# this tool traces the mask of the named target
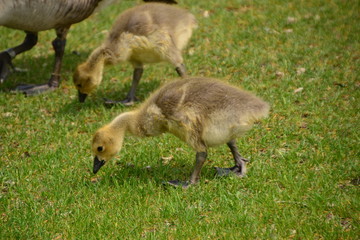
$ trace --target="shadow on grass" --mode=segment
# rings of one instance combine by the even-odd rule
[[[103,107],[110,110],[114,109],[127,110],[131,110],[133,106],[129,107],[121,104],[109,105],[105,104],[105,99],[117,100],[117,101],[121,100],[125,98],[129,89],[130,89],[131,83],[126,83],[121,89],[116,91],[105,89],[99,89],[95,92],[88,96],[84,103],[80,103],[77,96],[75,97],[73,101],[67,103],[61,106],[57,114],[71,114],[76,115],[80,114],[84,110],[95,109]],[[141,104],[150,94],[152,92],[156,90],[160,84],[160,80],[152,80],[148,82],[140,82],[137,93],[137,96],[139,100],[134,106]]]
[[[54,51],[50,51],[42,54],[38,57],[34,57],[28,56],[33,49],[31,49],[23,55],[19,55],[13,60],[13,64],[15,68],[20,70],[10,72],[8,77],[3,84],[0,84],[0,92],[9,92],[17,86],[21,84],[40,84],[47,83],[51,76],[53,69],[55,59],[55,55]],[[84,61],[91,52],[81,52],[73,51],[69,52],[69,50],[65,52],[62,64],[61,75],[61,81],[65,80],[64,79],[65,72],[72,72],[78,64]]]
[[[191,174],[193,169],[193,165],[162,165],[160,164],[151,166],[137,166],[129,164],[117,164],[116,167],[117,169],[108,174],[100,174],[99,181],[95,184],[104,185],[115,186],[132,185],[136,185],[149,184],[149,182],[154,182],[156,186],[173,187],[166,184],[167,181],[176,180],[185,181],[189,180]],[[216,180],[218,177],[215,176],[215,171],[213,168],[205,166],[202,170],[201,179],[211,179],[211,181]]]
[[[117,101],[125,99],[131,87],[132,80],[128,77],[127,80],[117,80],[117,83],[115,85],[112,83],[106,82],[104,88],[99,87],[99,88],[95,94],[102,99],[107,98],[113,100],[117,100]],[[155,79],[153,78],[148,78],[144,73],[144,75],[138,86],[136,90],[136,97],[138,98],[138,102],[142,102],[154,91],[160,86],[161,82],[160,78]],[[114,85],[112,86],[108,86],[112,84]],[[115,91],[113,90],[116,89]]]

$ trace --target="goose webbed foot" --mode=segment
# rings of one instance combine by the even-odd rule
[[[191,184],[190,185],[189,181],[171,180],[173,181],[169,181],[163,182],[163,185],[166,185],[164,186],[168,185],[176,187],[181,187],[185,189],[189,187]]]
[[[9,75],[14,69],[14,67],[11,60],[12,59],[10,55],[7,51],[5,51],[0,53],[0,83],[2,83],[6,80]]]
[[[126,99],[119,101],[109,99],[105,98],[104,99],[104,104],[107,106],[113,106],[118,104],[126,106],[131,106],[135,104],[138,100],[136,97],[131,98],[127,97]]]
[[[19,92],[23,93],[27,96],[32,96],[44,93],[44,92],[48,92],[56,90],[58,88],[60,81],[60,75],[53,73],[51,76],[51,77],[48,82],[49,83],[41,84],[22,84],[17,86],[13,91],[14,92]]]
[[[58,87],[51,86],[48,84],[24,84],[17,86],[14,90],[14,92],[19,92],[23,93],[27,96],[32,96],[40,94],[46,92],[54,91]]]

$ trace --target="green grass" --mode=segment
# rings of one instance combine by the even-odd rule
[[[130,85],[132,70],[128,63],[107,68],[102,85],[84,104],[77,103],[76,91],[72,85],[72,72],[105,37],[104,31],[110,29],[112,22],[118,14],[136,2],[124,1],[112,8],[107,8],[81,23],[74,25],[69,33],[62,73],[61,89],[43,95],[31,97],[10,93],[9,89],[20,83],[43,83],[50,77],[53,59],[51,42],[55,35],[53,31],[40,32],[38,45],[32,50],[16,57],[14,65],[30,70],[24,73],[14,73],[0,88],[0,201],[0,239],[267,239],[358,239],[360,215],[359,189],[360,169],[360,126],[360,70],[360,9],[358,1],[325,0],[303,1],[281,1],[229,0],[199,1],[179,0],[179,5],[187,8],[196,15],[199,24],[184,55],[189,74],[220,78],[251,91],[269,101],[272,107],[270,116],[237,142],[242,155],[251,159],[246,178],[214,178],[214,166],[231,166],[231,154],[225,146],[209,150],[209,160],[204,166],[200,183],[186,190],[162,187],[162,180],[185,179],[191,174],[195,155],[191,149],[171,135],[145,139],[127,138],[123,150],[113,162],[105,165],[95,177],[91,172],[92,162],[90,143],[93,132],[129,107],[104,108],[102,97],[119,99],[125,96]],[[143,100],[161,84],[177,76],[173,68],[165,63],[146,67],[138,96]],[[1,27],[0,32],[0,49],[6,49],[23,41],[24,33]],[[209,11],[209,18],[204,17],[204,11]],[[162,158],[173,156],[171,162]]]

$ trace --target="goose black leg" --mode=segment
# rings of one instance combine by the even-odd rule
[[[231,141],[227,143],[227,144],[231,151],[235,162],[235,166],[230,168],[216,168],[217,174],[219,176],[226,176],[230,174],[230,173],[234,173],[236,176],[240,177],[244,177],[246,173],[246,162],[248,162],[248,160],[242,157],[238,151],[235,140],[231,140]]]
[[[118,104],[118,103],[122,104],[126,106],[130,106],[134,104],[137,100],[136,95],[135,97],[136,90],[143,73],[143,67],[136,67],[135,69],[134,67],[133,78],[131,88],[127,95],[127,96],[124,100],[120,101],[116,101],[108,99],[105,99],[105,104],[110,105]]]
[[[4,82],[14,68],[13,64],[12,63],[12,59],[16,56],[21,53],[29,50],[35,46],[37,42],[38,38],[38,37],[37,33],[31,32],[26,32],[26,36],[22,44],[19,45],[13,48],[11,48],[7,50],[0,53],[0,83]]]
[[[188,188],[191,184],[195,184],[199,181],[200,175],[201,170],[203,165],[206,160],[207,156],[207,152],[197,152],[196,155],[196,161],[194,169],[192,174],[190,178],[190,181],[185,181],[187,182],[177,180],[169,181],[166,183],[174,186],[180,186],[184,188]]]
[[[52,91],[58,88],[60,83],[60,74],[62,63],[62,61],[65,49],[66,42],[66,38],[69,28],[70,27],[64,27],[66,28],[62,28],[56,29],[56,33],[57,37],[56,38],[52,43],[55,53],[55,60],[54,64],[53,71],[49,80],[48,83],[42,84],[31,84],[21,85],[19,86],[14,90],[22,92],[28,96],[32,95],[36,95],[47,91]]]

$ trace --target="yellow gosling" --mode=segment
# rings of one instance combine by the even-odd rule
[[[122,113],[111,122],[98,130],[93,137],[92,150],[95,156],[93,172],[97,173],[101,167],[121,150],[124,138],[127,133],[141,137],[155,136],[168,132],[185,142],[196,151],[196,161],[193,173],[188,182],[172,181],[168,183],[185,187],[198,182],[201,169],[207,157],[207,148],[227,144],[233,155],[235,166],[231,168],[218,168],[218,174],[223,175],[233,172],[240,177],[244,176],[246,172],[246,164],[247,160],[240,155],[236,146],[236,139],[252,128],[253,123],[267,116],[270,108],[268,103],[248,92],[214,79],[199,77],[191,77],[172,81],[164,85],[154,93],[137,109],[129,112]]]

